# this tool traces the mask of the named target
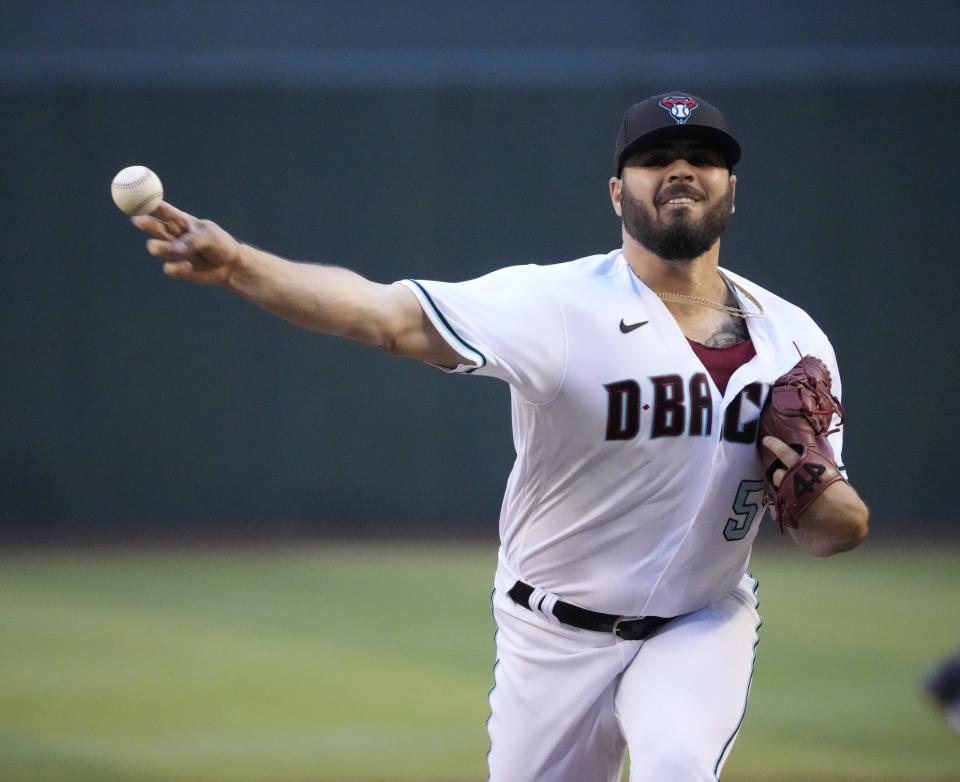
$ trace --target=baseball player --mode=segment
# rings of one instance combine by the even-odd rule
[[[670,92],[631,105],[620,124],[608,194],[622,225],[622,248],[556,265],[516,265],[461,284],[413,279],[379,285],[343,268],[294,263],[241,243],[214,223],[195,218],[167,204],[132,222],[151,236],[146,246],[170,277],[222,286],[304,328],[346,337],[456,373],[495,376],[510,385],[516,461],[507,484],[500,517],[501,539],[493,600],[498,660],[491,697],[489,769],[492,782],[612,782],[619,779],[628,748],[631,781],[668,782],[718,780],[744,716],[758,639],[757,584],[745,570],[765,505],[773,503],[801,549],[820,557],[855,547],[866,535],[868,510],[847,481],[841,461],[842,426],[830,407],[825,416],[834,429],[817,433],[817,448],[795,447],[772,434],[759,443],[761,411],[773,385],[805,355],[821,369],[837,398],[841,384],[831,343],[805,312],[719,264],[720,237],[735,208],[737,144],[719,111],[697,96]]]

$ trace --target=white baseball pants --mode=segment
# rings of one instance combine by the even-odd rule
[[[498,589],[493,596],[498,658],[488,726],[491,742],[489,757],[490,782],[619,782],[627,747],[630,751],[630,782],[715,782],[732,747],[745,711],[760,626],[755,580],[746,574],[734,591],[717,603],[673,621],[645,641],[626,641],[607,634],[568,627],[518,605]]]

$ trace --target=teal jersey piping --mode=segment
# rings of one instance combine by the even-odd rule
[[[478,367],[474,367],[464,370],[463,374],[469,374],[485,366],[487,362],[486,358],[483,353],[460,336],[448,321],[425,288],[416,280],[408,278],[407,280],[416,286],[421,291],[435,313],[442,323],[461,344],[481,357],[481,363]]]
[[[490,713],[484,723],[489,735],[489,724],[493,715],[491,698],[493,693],[496,688],[496,671],[500,663],[499,658],[495,656],[495,662],[493,666],[492,671],[494,678],[494,683],[488,693],[488,703],[490,706]],[[497,646],[497,640],[499,629],[496,619],[493,603],[496,592],[495,587],[491,592],[490,600],[491,604],[491,615],[494,621],[495,629],[493,638],[495,650]],[[490,746],[486,754],[486,761],[489,769],[489,759],[492,752],[492,736],[490,736]],[[490,782],[492,774],[488,774],[487,782]]]
[[[759,631],[762,626],[762,618],[755,627],[756,640],[753,646],[753,656],[750,675],[748,681],[743,710],[739,720],[735,728],[724,744],[718,757],[713,770],[714,779],[719,782],[719,769],[728,749],[736,737],[742,725],[745,716],[756,663],[756,652],[759,642]],[[759,582],[749,572],[748,574],[754,582],[753,592],[757,610],[761,604],[758,597]]]

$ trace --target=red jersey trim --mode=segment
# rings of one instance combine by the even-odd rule
[[[689,344],[701,362],[710,374],[721,393],[725,393],[726,387],[733,373],[741,366],[746,363],[756,355],[755,347],[750,339],[723,347],[710,347],[686,338]]]

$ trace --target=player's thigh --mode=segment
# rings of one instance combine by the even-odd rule
[[[731,748],[744,714],[752,672],[760,622],[756,607],[754,580],[746,576],[735,591],[714,605],[676,620],[646,642],[624,672],[616,697],[617,712],[629,747],[632,780],[639,782],[698,782],[716,779]]]
[[[624,743],[615,714],[614,696],[620,674],[633,653],[607,636],[553,625],[535,614],[513,604],[508,597],[497,593],[494,598],[494,615],[498,625],[495,685],[490,695],[491,716],[487,724],[492,747],[488,758],[491,782],[613,782],[619,778],[624,752]]]

